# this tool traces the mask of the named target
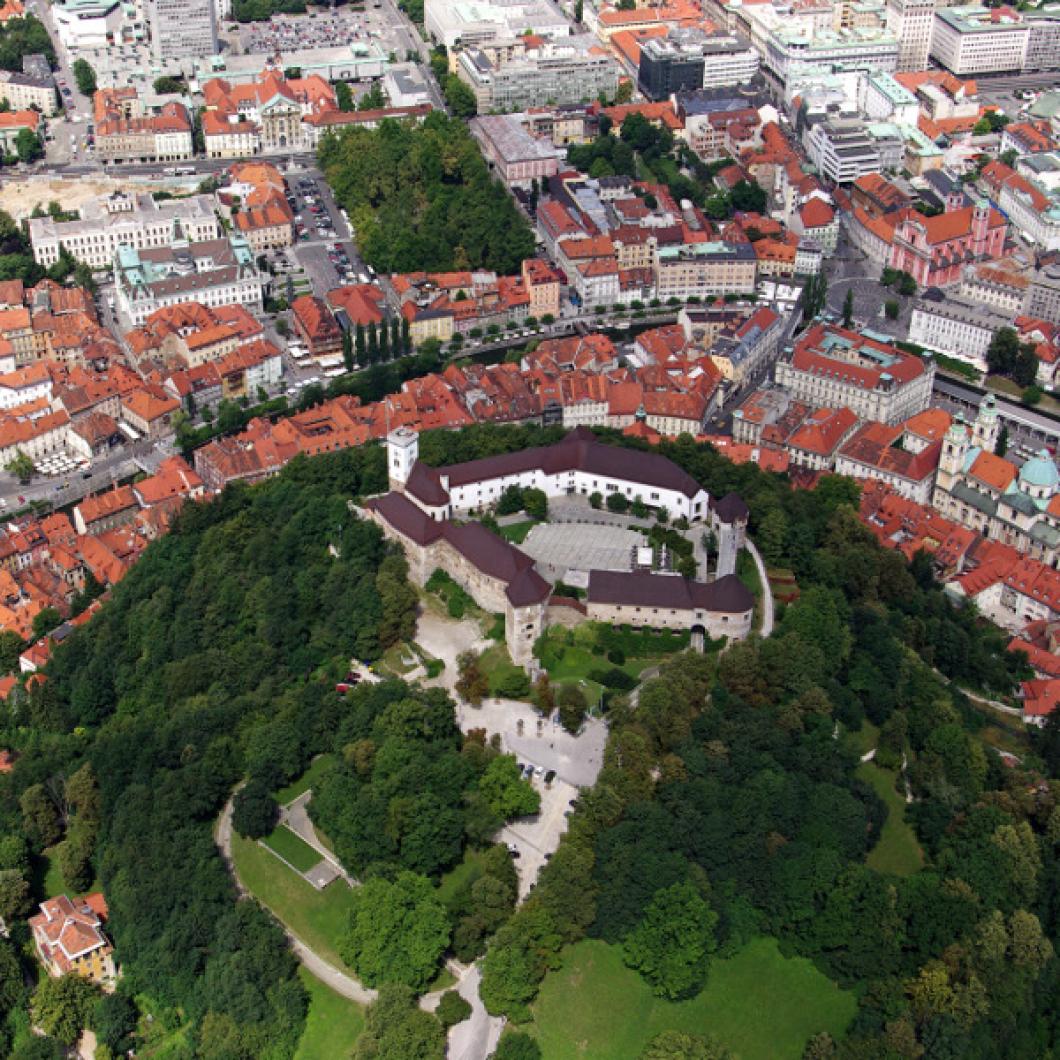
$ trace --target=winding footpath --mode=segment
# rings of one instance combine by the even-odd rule
[[[285,924],[275,911],[270,909],[273,915],[283,928],[294,952],[303,965],[317,978],[343,997],[363,1005],[369,1004],[375,1000],[377,992],[366,987],[356,979],[337,968],[314,951]],[[241,896],[252,898],[268,909],[266,904],[250,892],[240,879],[232,855],[232,799],[231,796],[219,817],[215,833],[215,840],[234,880]]]
[[[419,1000],[420,1008],[433,1012],[446,990],[454,989],[472,1005],[472,1013],[469,1018],[451,1029],[449,1035],[448,1055],[451,1060],[485,1060],[495,1049],[504,1025],[504,1020],[488,1015],[479,996],[478,987],[481,976],[477,964],[466,966],[450,960],[445,966],[457,979],[453,986],[425,994]],[[362,983],[321,956],[292,931],[274,910],[269,910],[283,929],[294,954],[308,971],[342,997],[361,1005],[371,1004],[377,998],[377,991],[366,987]],[[215,831],[215,841],[241,896],[253,899],[267,909],[267,904],[249,890],[239,877],[232,854],[232,800],[238,787],[233,792],[218,819]]]

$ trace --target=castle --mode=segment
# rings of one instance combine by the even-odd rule
[[[943,515],[991,539],[1005,543],[1048,565],[1056,567],[1060,551],[1060,474],[1050,453],[1043,449],[1020,467],[995,453],[1000,427],[994,398],[989,394],[981,404],[975,421],[969,424],[960,413],[955,417],[944,440],[931,504]]]
[[[751,631],[754,598],[735,573],[736,557],[745,540],[748,508],[735,494],[712,505],[707,493],[688,474],[658,454],[604,445],[586,427],[573,431],[558,443],[437,469],[419,462],[417,433],[401,427],[386,438],[390,492],[365,501],[363,512],[406,551],[412,580],[423,586],[436,568],[447,572],[485,611],[504,614],[506,645],[515,664],[531,664],[534,643],[548,626],[588,620],[650,628],[687,630],[703,636],[742,639]],[[558,599],[529,556],[477,522],[455,519],[491,508],[512,485],[543,490],[550,497],[616,493],[687,518],[689,523],[708,522],[718,539],[719,565],[716,579],[708,583],[676,575],[627,570],[590,570],[585,601]]]

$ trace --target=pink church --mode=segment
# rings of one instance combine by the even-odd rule
[[[909,272],[921,287],[946,285],[959,281],[964,266],[970,262],[999,258],[1003,254],[1007,228],[1006,219],[983,199],[972,205],[949,211],[933,217],[926,217],[911,209],[907,210],[895,230],[890,251],[889,264],[892,268]]]

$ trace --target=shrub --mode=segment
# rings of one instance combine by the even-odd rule
[[[472,1005],[455,990],[449,990],[442,995],[436,1010],[436,1015],[446,1029],[468,1019],[472,1012]]]
[[[589,679],[610,689],[621,691],[627,691],[636,686],[636,679],[617,667],[605,669],[592,669],[588,675]]]
[[[618,667],[624,664],[626,660],[626,654],[622,649],[617,647],[607,651],[607,659]]]
[[[246,838],[257,839],[269,834],[275,826],[279,811],[278,804],[261,779],[251,778],[236,794],[233,801],[232,823],[237,832]]]

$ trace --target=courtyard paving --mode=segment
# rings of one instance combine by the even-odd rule
[[[622,526],[566,522],[535,525],[519,548],[533,559],[540,573],[547,578],[562,579],[568,570],[631,570],[633,563],[633,550],[646,541],[642,534]]]

